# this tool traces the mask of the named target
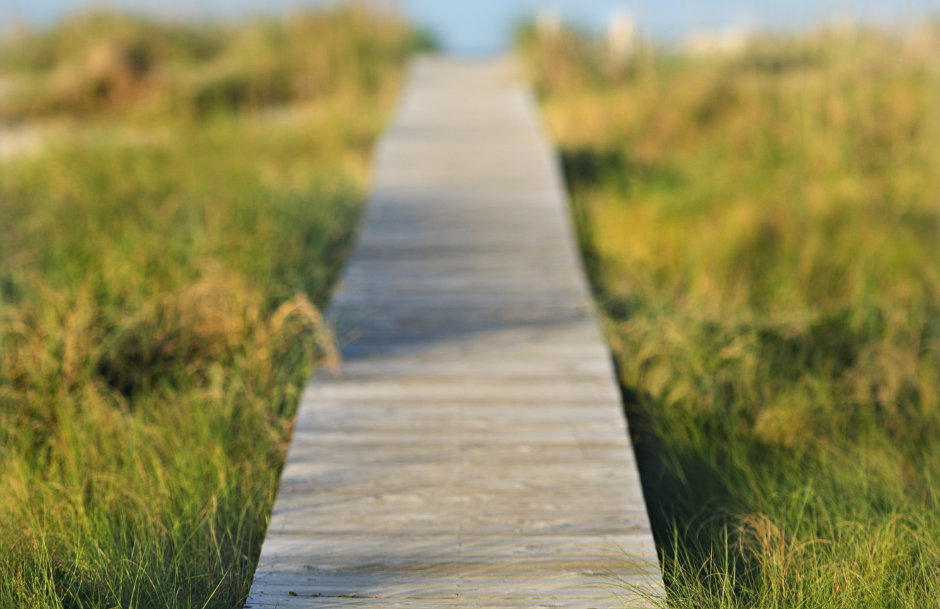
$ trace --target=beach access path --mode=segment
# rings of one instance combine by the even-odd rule
[[[376,148],[371,198],[355,249],[347,265],[330,312],[344,360],[336,376],[319,371],[305,388],[287,461],[247,607],[572,608],[643,606],[663,595],[659,565],[615,376],[580,262],[557,161],[539,121],[535,104],[511,61],[462,61],[425,57],[412,64],[396,118]]]

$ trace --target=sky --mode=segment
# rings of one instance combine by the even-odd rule
[[[446,49],[458,53],[480,54],[497,53],[505,47],[515,24],[542,11],[549,12],[589,29],[602,30],[614,15],[628,15],[633,18],[639,31],[647,37],[665,42],[681,40],[693,32],[770,29],[801,29],[821,22],[856,21],[902,26],[930,14],[940,16],[940,0],[552,0],[383,0],[395,2],[407,17],[435,33]],[[34,26],[47,25],[69,13],[94,7],[127,7],[143,12],[200,18],[233,17],[255,13],[275,13],[324,2],[315,0],[0,0],[0,30],[19,22]]]

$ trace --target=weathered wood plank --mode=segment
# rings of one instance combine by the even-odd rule
[[[530,100],[507,64],[425,60],[415,64],[396,121],[377,147],[371,205],[330,314],[345,360],[337,376],[319,372],[306,388],[273,513],[249,599],[248,607],[553,608],[590,609],[662,598],[662,580],[609,354],[604,345],[572,236],[561,179]]]

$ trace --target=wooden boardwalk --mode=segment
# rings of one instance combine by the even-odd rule
[[[563,184],[531,99],[505,62],[478,63],[423,59],[414,64],[397,120],[376,149],[373,193],[357,247],[347,267],[331,313],[345,357],[339,376],[318,375],[306,388],[275,507],[248,602],[248,607],[581,608],[643,606],[643,594],[662,595],[658,562],[609,354],[602,339],[569,225]],[[642,594],[622,588],[622,582],[641,586]]]

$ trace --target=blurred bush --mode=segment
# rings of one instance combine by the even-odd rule
[[[100,12],[74,17],[48,31],[23,33],[2,43],[0,50],[0,77],[15,84],[0,100],[0,120],[19,120],[53,116],[82,117],[135,111],[159,115],[169,113],[193,119],[204,119],[218,112],[249,112],[291,103],[311,101],[335,94],[375,94],[386,80],[382,76],[412,52],[433,47],[433,39],[400,20],[395,14],[353,4],[327,10],[300,12],[284,18],[259,19],[243,23],[197,27],[182,23],[161,22],[112,12]]]

